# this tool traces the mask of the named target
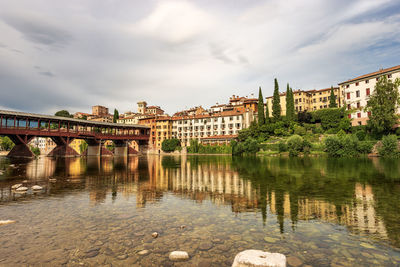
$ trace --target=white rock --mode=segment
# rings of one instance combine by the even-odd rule
[[[160,235],[156,232],[153,232],[152,235],[153,238],[156,238]]]
[[[28,183],[28,180],[23,180],[22,183],[24,183],[24,184]]]
[[[56,182],[58,180],[51,178],[49,178],[49,181],[52,182]]]
[[[11,220],[0,220],[0,225],[4,225],[14,223],[17,221]]]
[[[20,192],[24,192],[28,190],[28,188],[26,187],[20,186],[22,187],[18,187],[15,191]]]
[[[185,260],[189,259],[189,256],[187,252],[183,251],[174,251],[169,254],[169,259],[173,261],[178,261]]]
[[[32,190],[41,190],[44,188],[38,185],[34,185],[33,187],[32,185]]]
[[[11,187],[13,189],[17,189],[23,185],[21,184],[16,184]]]
[[[139,251],[138,254],[139,255],[143,256],[149,254],[150,251],[148,250],[141,250],[143,251]]]
[[[236,255],[232,267],[286,267],[286,256],[282,254],[278,253],[272,253],[266,252],[259,250],[245,250]]]

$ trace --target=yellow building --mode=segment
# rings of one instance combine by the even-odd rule
[[[163,116],[161,117],[157,117],[155,121],[156,121],[156,149],[161,149],[162,143],[164,140],[173,138],[172,137],[172,122],[171,117],[167,116]]]
[[[303,91],[305,90],[297,90],[293,91],[293,95],[295,108],[295,112],[312,111],[327,108],[329,107],[330,96],[331,92],[331,88],[324,89]],[[335,87],[333,88],[336,98],[336,102],[339,107],[343,106],[343,97],[340,87]],[[280,94],[281,117],[286,115],[286,92]],[[268,107],[270,117],[272,117],[272,104],[273,96],[271,96],[266,98],[266,107]]]
[[[81,154],[81,143],[82,145],[85,141],[82,139],[75,139],[68,145],[72,148],[79,154]]]

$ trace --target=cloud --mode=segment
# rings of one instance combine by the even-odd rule
[[[400,4],[394,0],[375,1],[371,0],[338,1],[296,0],[288,2],[275,0],[265,1],[241,1],[234,4],[227,0],[215,1],[119,1],[117,5],[112,1],[73,1],[22,0],[0,2],[0,58],[0,87],[2,94],[0,105],[7,108],[52,114],[59,109],[67,109],[72,112],[79,111],[90,111],[90,106],[98,104],[125,111],[135,109],[138,101],[145,100],[150,104],[158,105],[171,114],[182,108],[200,105],[207,107],[213,104],[227,102],[229,95],[247,95],[258,92],[258,86],[262,87],[264,96],[271,95],[273,90],[273,78],[277,76],[282,88],[288,81],[293,88],[308,89],[329,87],[349,78],[373,71],[381,67],[397,66],[400,55]]]
[[[26,39],[32,42],[48,46],[56,46],[61,47],[67,45],[72,39],[72,35],[62,28],[55,25],[55,21],[47,21],[40,17],[30,13],[16,14],[9,13],[2,16],[3,17],[3,21],[16,30],[23,34]]]

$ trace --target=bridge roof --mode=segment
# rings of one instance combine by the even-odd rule
[[[22,112],[16,111],[4,110],[0,110],[0,115],[14,116],[27,118],[40,119],[45,119],[55,121],[55,120],[59,121],[72,122],[80,124],[83,124],[91,126],[104,126],[122,128],[140,128],[147,129],[151,128],[149,126],[134,124],[129,124],[111,123],[95,121],[86,120],[71,118],[64,117],[58,116],[46,115],[31,113]]]

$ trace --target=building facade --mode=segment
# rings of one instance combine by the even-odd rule
[[[397,78],[400,78],[400,65],[390,68],[384,69],[357,77],[341,83],[339,85],[344,94],[344,98],[345,106],[347,110],[353,110],[349,117],[352,121],[352,126],[362,125],[366,125],[370,114],[364,110],[367,104],[368,100],[370,96],[373,92],[376,84],[379,78],[386,75],[388,79],[392,79],[393,81]],[[399,110],[396,112],[400,114]]]

